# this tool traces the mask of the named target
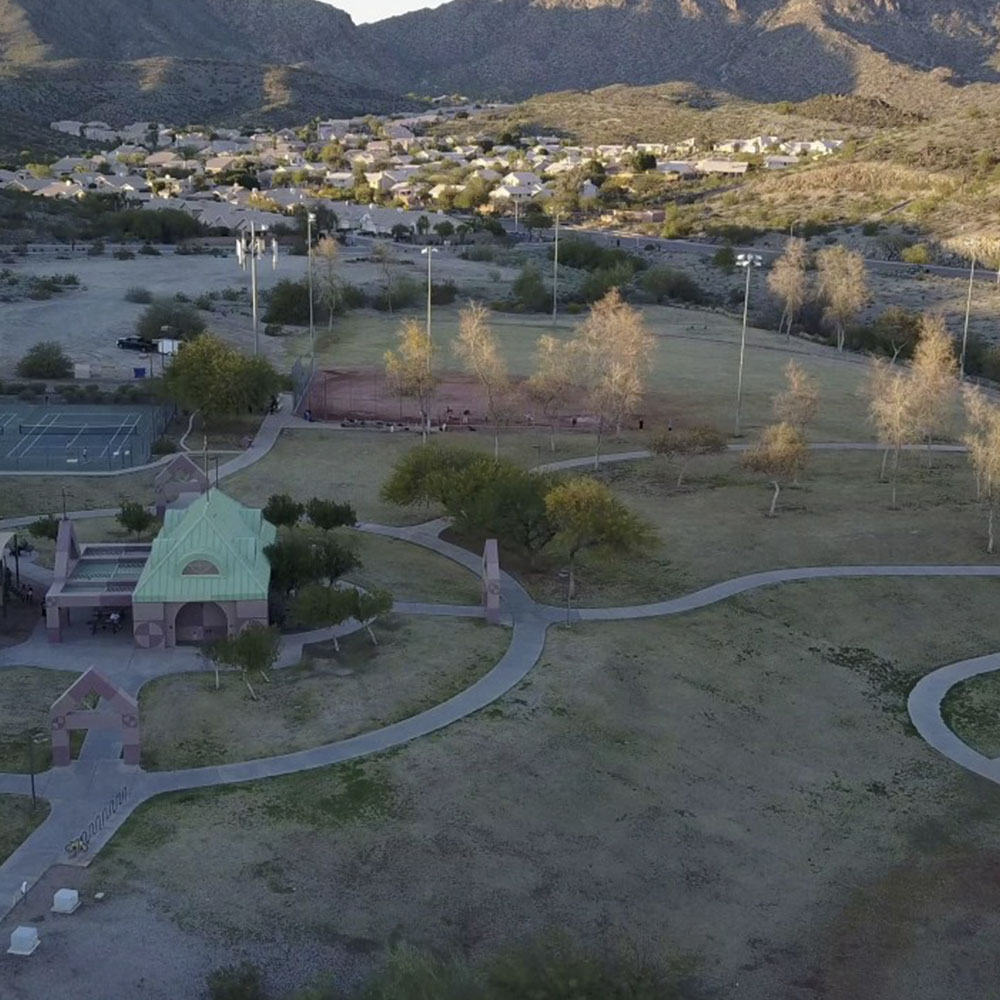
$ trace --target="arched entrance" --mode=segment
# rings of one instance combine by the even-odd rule
[[[229,623],[227,613],[219,604],[212,602],[191,602],[180,606],[175,619],[175,640],[177,644],[201,643],[224,637],[229,633]]]

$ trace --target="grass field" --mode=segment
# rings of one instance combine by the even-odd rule
[[[467,620],[391,616],[376,625],[379,646],[373,646],[364,632],[343,638],[339,655],[330,643],[310,648],[302,665],[272,673],[269,685],[256,675],[250,679],[260,698],[254,702],[240,677],[224,673],[220,690],[215,691],[213,673],[176,675],[154,681],[143,688],[140,699],[143,731],[143,766],[152,769],[172,769],[224,763],[285,753],[342,739],[413,715],[458,693],[492,667],[505,650],[509,636],[504,630]]]
[[[73,673],[24,667],[3,670],[0,674],[0,771],[23,773],[29,772],[29,756],[26,735],[30,730],[38,730],[45,738],[44,742],[37,742],[33,749],[36,772],[47,769],[51,761],[51,749],[48,737],[50,727],[49,710],[52,704],[79,675]]]
[[[996,672],[974,676],[958,684],[949,691],[942,704],[942,716],[951,729],[963,740],[981,753],[991,758],[1000,756],[1000,678]]]
[[[49,804],[39,799],[33,808],[30,796],[8,795],[0,795],[0,865],[4,862],[10,855],[46,817],[49,811]]]
[[[648,305],[643,309],[649,328],[658,337],[646,406],[648,415],[678,423],[713,423],[728,431],[732,425],[735,400],[740,321],[718,313]],[[820,380],[822,404],[812,435],[815,440],[863,440],[872,437],[866,424],[865,404],[858,394],[866,371],[859,358],[838,356],[833,350],[802,342],[787,344],[772,332],[749,329],[744,388],[744,424],[749,430],[770,420],[771,397],[782,385],[781,369],[791,355]],[[333,367],[382,367],[385,349],[395,347],[399,319],[366,312],[347,315],[338,325],[338,340],[318,356],[318,365]],[[553,332],[550,321],[543,317],[494,314],[492,324],[512,375],[525,377],[532,372],[538,336]],[[459,310],[455,307],[442,307],[434,311],[433,330],[440,371],[460,369],[451,346],[457,335]],[[556,335],[568,339],[581,318],[562,317]]]
[[[208,934],[218,963],[247,939],[275,942],[257,954],[280,953],[275,927],[295,941],[303,978],[321,969],[366,970],[391,939],[482,957],[512,939],[558,927],[584,942],[625,937],[650,956],[686,955],[712,995],[764,998],[813,996],[802,982],[823,983],[826,997],[877,996],[885,1000],[925,1000],[974,994],[989,975],[1000,918],[979,881],[992,869],[1000,792],[941,759],[911,732],[903,706],[912,680],[945,662],[994,649],[995,586],[984,580],[804,582],[754,594],[693,614],[663,620],[554,629],[540,664],[520,687],[475,717],[389,755],[352,765],[268,782],[161,799],[143,807],[91,869],[94,883],[151,895],[195,941]],[[252,891],[254,907],[237,904]]]

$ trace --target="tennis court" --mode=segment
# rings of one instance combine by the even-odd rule
[[[75,405],[40,406],[0,403],[0,471],[36,471],[97,472],[143,465],[149,460],[153,443],[163,432],[171,416],[164,407],[135,405],[103,407]]]

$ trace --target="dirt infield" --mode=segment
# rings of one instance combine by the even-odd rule
[[[383,370],[372,368],[346,368],[318,370],[313,380],[308,396],[301,409],[308,407],[316,420],[340,421],[349,419],[404,424],[419,424],[420,416],[416,400],[399,398],[389,387]],[[489,422],[483,390],[477,380],[461,373],[442,373],[429,410],[433,426],[483,426]],[[548,419],[537,404],[531,401],[523,391],[523,380],[515,380],[504,425],[525,427],[547,424]],[[585,403],[584,393],[580,391],[568,400],[556,420],[560,429],[594,430],[596,422]],[[664,421],[668,416],[658,393],[649,393],[643,413],[636,415],[631,424],[636,427],[641,419],[650,427],[654,420]]]

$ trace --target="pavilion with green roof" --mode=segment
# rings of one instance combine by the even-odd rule
[[[246,507],[215,488],[202,494],[184,509],[166,509],[163,527],[156,538],[132,596],[133,631],[137,645],[144,648],[172,647],[179,643],[205,641],[239,632],[248,623],[268,624],[268,598],[271,568],[263,549],[276,539],[276,528],[262,517],[262,511]]]

